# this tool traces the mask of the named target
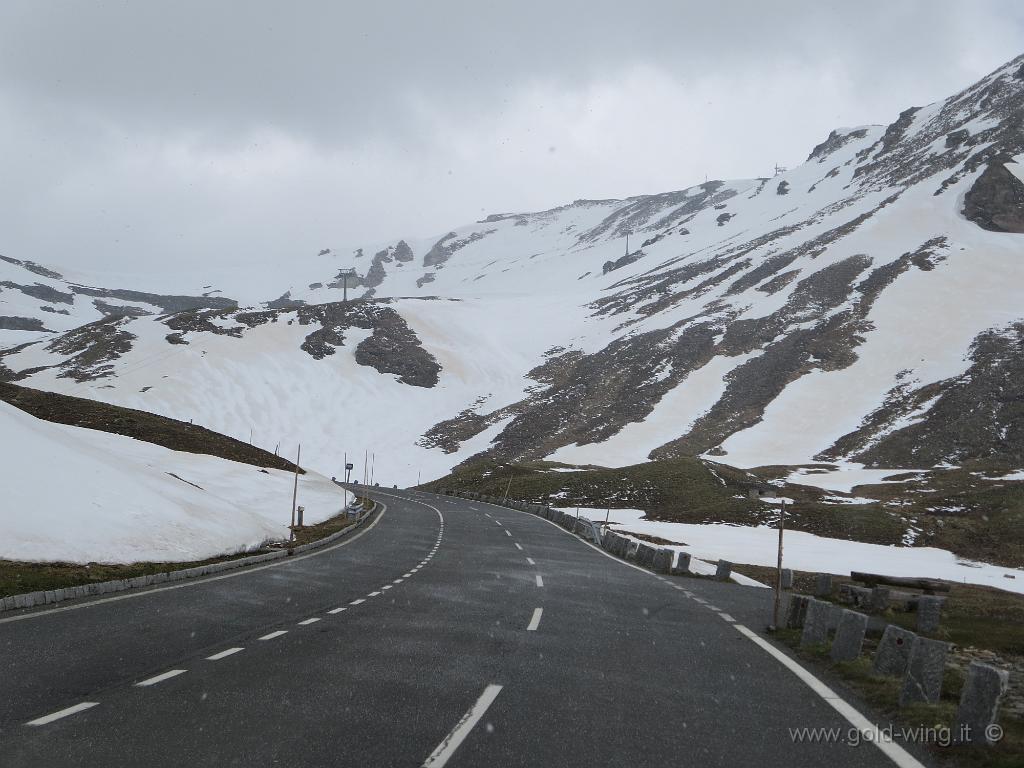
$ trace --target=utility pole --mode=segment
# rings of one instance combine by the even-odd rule
[[[293,493],[293,498],[291,515],[290,534],[289,540],[294,541],[294,532],[296,512],[297,493],[297,489],[299,469],[299,465],[301,457],[301,444],[299,444],[297,452],[295,467]]]
[[[375,457],[375,453],[371,453],[371,458],[370,483],[370,485],[373,485],[374,479]]]
[[[779,625],[779,613],[781,598],[782,584],[783,542],[785,511],[785,501],[782,501],[780,505],[778,546],[777,561],[776,586],[774,598],[773,613],[773,628],[777,629]]]

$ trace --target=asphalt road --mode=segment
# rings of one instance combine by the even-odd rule
[[[794,742],[791,728],[832,728],[845,735],[859,715],[784,656],[752,638],[767,616],[769,591],[697,579],[661,577],[620,562],[538,517],[477,502],[389,490],[379,497],[387,508],[370,527],[339,545],[282,563],[173,587],[37,610],[0,619],[0,763],[4,768],[54,766],[737,766],[753,763],[791,768],[918,765],[906,751],[884,752],[873,744]]]

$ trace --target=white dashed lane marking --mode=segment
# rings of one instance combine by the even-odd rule
[[[320,617],[312,617],[299,622],[298,621],[298,625],[302,626],[309,625],[316,622],[320,621]]]
[[[536,586],[539,587],[543,587],[544,585],[542,577],[540,574],[536,574]]]
[[[134,684],[137,687],[148,687],[154,685],[171,678],[184,674],[188,670],[180,669],[175,669],[147,679]]]
[[[382,593],[379,591],[375,591],[370,593],[367,595],[368,598],[378,596]]]
[[[233,647],[207,657],[207,660],[212,661],[217,661],[240,652],[245,649],[238,647]]]
[[[99,702],[83,702],[72,706],[27,722],[28,726],[42,726],[63,718],[91,708],[97,706]]]
[[[534,609],[532,617],[527,627],[527,631],[536,631],[539,625],[543,612],[542,608],[539,607]]]
[[[726,613],[719,611],[718,615],[726,621],[731,623],[735,623],[735,619],[730,615]]]
[[[361,604],[365,602],[365,598],[360,598],[350,602],[350,605],[353,606]]]
[[[279,630],[270,633],[259,638],[258,639],[262,641],[266,641],[276,638],[288,633],[286,630]]]
[[[530,565],[536,565],[535,561],[532,558],[528,557],[527,558],[526,557],[527,561]]]
[[[343,607],[340,607],[329,610],[328,613],[332,615],[337,614],[346,610],[347,610],[347,606]]]
[[[523,551],[523,547],[517,542],[516,541],[515,546],[521,551]]]

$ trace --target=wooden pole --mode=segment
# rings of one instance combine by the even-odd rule
[[[294,532],[296,512],[297,493],[297,489],[299,469],[299,465],[301,458],[301,444],[298,445],[297,456],[295,466],[293,493],[293,498],[291,514],[290,534],[289,541],[294,540]]]
[[[785,512],[785,501],[782,501],[780,505],[778,546],[777,561],[776,586],[774,598],[773,613],[773,627],[778,629],[779,623],[779,614],[782,586],[783,541]]]
[[[509,493],[512,480],[512,477],[510,476],[506,489],[503,499],[503,501],[506,501]]]
[[[373,485],[374,479],[375,457],[375,453],[371,453],[371,458],[370,483],[370,485]]]

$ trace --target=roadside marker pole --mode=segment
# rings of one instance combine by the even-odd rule
[[[782,501],[780,505],[778,545],[777,563],[776,584],[773,609],[773,628],[777,629],[779,625],[779,614],[782,586],[783,541],[785,512],[785,501]]]
[[[503,502],[507,500],[512,480],[511,474],[506,488],[506,490],[503,498]]]
[[[301,444],[299,444],[295,466],[293,493],[293,499],[291,515],[290,536],[289,540],[294,541],[294,532],[296,512],[297,490],[299,468],[299,464],[301,457]]]

